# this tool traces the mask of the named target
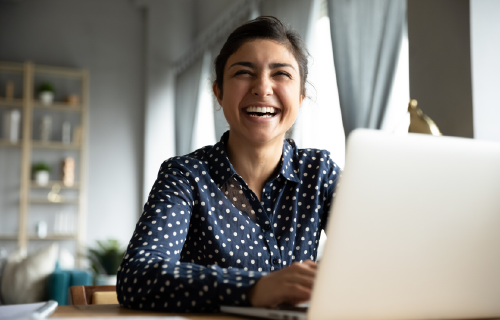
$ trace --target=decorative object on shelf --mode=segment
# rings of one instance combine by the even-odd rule
[[[68,95],[66,99],[67,104],[73,106],[77,106],[79,104],[80,100],[78,95],[74,94],[70,95]]]
[[[54,99],[54,89],[53,85],[47,82],[46,83],[42,83],[38,88],[39,97],[40,101],[43,105],[50,105],[53,103]]]
[[[55,215],[54,226],[54,234],[58,234],[67,235],[73,234],[75,230],[75,223],[74,214],[70,212],[61,212],[63,211],[59,212]]]
[[[10,81],[8,81],[6,85],[6,99],[7,101],[15,99],[14,98],[14,82]]]
[[[83,126],[79,125],[75,127],[73,137],[73,144],[77,145],[78,147],[81,143],[82,135],[82,127]]]
[[[96,285],[116,285],[116,278],[118,267],[120,266],[124,253],[124,249],[122,249],[118,241],[113,239],[105,241],[97,241],[98,247],[97,249],[89,248],[87,257],[89,258],[92,263],[92,267],[96,273]]]
[[[4,138],[12,143],[16,143],[19,141],[20,131],[20,126],[21,114],[19,110],[14,109],[6,112],[4,116]]]
[[[63,201],[63,196],[59,194],[61,188],[59,184],[57,183],[55,183],[52,187],[51,191],[48,193],[47,198],[50,202],[57,203],[59,203]]]
[[[41,120],[40,123],[40,141],[43,142],[49,142],[50,140],[51,133],[52,127],[52,120],[51,116],[47,115],[44,115]]]
[[[50,168],[48,164],[43,162],[41,162],[33,165],[32,169],[34,177],[36,184],[40,186],[44,186],[48,185],[49,181],[49,178]]]
[[[71,130],[71,125],[69,121],[64,121],[62,127],[62,142],[65,144],[70,144],[71,142],[71,136],[70,138]]]
[[[37,225],[37,236],[42,239],[46,238],[47,234],[47,225],[46,221],[39,221]]]
[[[417,107],[418,103],[416,99],[411,99],[408,106],[408,111],[410,114],[410,123],[409,127],[408,132],[421,133],[429,134],[437,136],[441,136],[442,134],[439,129],[435,122],[429,117],[423,113],[421,109]]]
[[[75,177],[75,162],[74,158],[70,157],[66,157],[62,162],[62,179],[63,185],[67,187],[71,187],[74,185]]]

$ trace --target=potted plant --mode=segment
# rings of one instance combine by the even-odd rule
[[[38,162],[40,163],[33,164],[32,171],[33,171],[34,179],[37,185],[44,186],[48,185],[49,181],[50,166],[47,163],[43,162]]]
[[[89,248],[87,257],[91,260],[93,268],[96,274],[95,281],[95,285],[116,285],[118,268],[121,263],[125,252],[124,251],[117,240],[110,239],[105,241],[97,241],[98,247],[96,248]]]
[[[42,104],[45,105],[51,105],[54,99],[54,89],[53,85],[47,82],[39,85],[38,90],[39,98]]]

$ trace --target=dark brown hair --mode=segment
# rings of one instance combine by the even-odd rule
[[[248,21],[233,31],[229,36],[222,48],[219,54],[215,60],[215,73],[216,77],[214,82],[222,93],[223,83],[223,78],[225,66],[228,59],[233,54],[246,42],[258,39],[263,39],[272,40],[285,46],[294,56],[298,64],[300,77],[301,89],[301,94],[305,96],[305,85],[308,73],[308,58],[309,54],[302,39],[298,33],[286,26],[278,19],[272,16],[262,16],[252,20]]]

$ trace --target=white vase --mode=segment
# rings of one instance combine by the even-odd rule
[[[44,115],[41,120],[40,123],[40,141],[45,142],[49,142],[50,140],[51,133],[52,127],[52,120],[51,116],[47,115]]]
[[[35,172],[35,178],[36,184],[40,186],[44,186],[48,185],[49,181],[49,172],[45,170],[40,170]]]
[[[96,276],[96,285],[116,285],[117,283],[117,275],[98,274]]]
[[[44,105],[50,105],[53,103],[54,97],[54,93],[50,91],[42,91],[44,92],[40,92],[39,96],[40,102]]]

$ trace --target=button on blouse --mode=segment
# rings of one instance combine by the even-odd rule
[[[330,158],[329,151],[312,149],[297,149],[292,139],[284,141],[279,173],[265,184],[261,201],[232,167],[224,148],[230,132],[226,132],[217,145],[205,147],[185,156],[168,159],[163,163],[132,237],[118,272],[117,293],[120,304],[124,307],[172,312],[198,312],[217,311],[220,305],[248,305],[246,294],[249,287],[268,273],[308,259],[315,260],[321,230],[325,228],[329,209],[340,172],[338,167]]]

